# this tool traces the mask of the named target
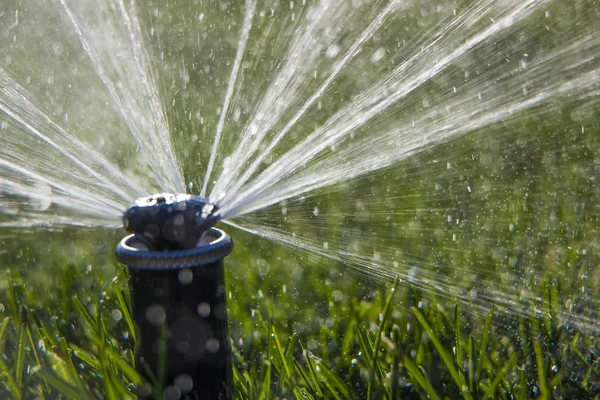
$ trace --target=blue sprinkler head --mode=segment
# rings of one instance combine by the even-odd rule
[[[141,242],[151,251],[193,249],[198,243],[204,234],[220,220],[220,216],[216,215],[218,207],[202,197],[182,194],[161,193],[148,197],[138,199],[125,213],[123,217],[123,224],[126,230],[136,235],[137,240]]]

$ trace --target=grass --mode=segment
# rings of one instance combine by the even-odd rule
[[[572,307],[575,315],[596,315],[597,221],[595,209],[573,210],[573,200],[598,205],[596,187],[589,184],[595,164],[579,149],[596,146],[597,135],[589,132],[574,145],[568,135],[546,138],[553,125],[549,123],[539,135],[539,146],[528,150],[505,138],[501,143],[505,147],[515,146],[501,172],[488,172],[471,154],[485,154],[487,142],[477,142],[475,137],[451,144],[456,152],[451,170],[443,162],[427,165],[428,153],[408,166],[399,183],[395,180],[401,168],[383,172],[379,180],[369,186],[364,182],[315,198],[324,218],[348,218],[338,221],[291,218],[281,222],[281,211],[275,206],[273,219],[289,232],[306,232],[324,242],[344,244],[344,232],[394,232],[384,243],[401,265],[444,265],[452,267],[436,271],[438,281],[460,290],[517,288],[527,294],[525,314],[492,308],[493,301],[474,303],[489,307],[480,315],[469,308],[469,303],[456,304],[438,294],[417,291],[405,281],[383,285],[347,274],[348,268],[330,260],[295,251],[231,230],[236,249],[227,259],[228,301],[236,399],[294,398],[345,399],[456,399],[595,398],[600,396],[600,349],[595,331],[572,327],[564,313]],[[10,232],[2,240],[2,267],[0,285],[0,398],[133,398],[140,379],[133,365],[136,334],[130,315],[126,273],[110,255],[123,232],[74,228],[59,232]],[[368,223],[361,224],[359,210],[346,206],[355,203],[357,193],[373,193],[386,182],[395,182],[388,197],[390,211],[416,210],[414,216],[405,217],[402,212],[387,213],[375,207]],[[561,179],[532,179],[528,170],[546,171],[538,153],[548,154],[559,147],[566,155],[552,165]],[[436,210],[461,210],[461,219],[473,225],[463,227],[454,224],[441,228]],[[472,186],[498,189],[462,200],[464,177]],[[430,193],[431,176],[441,176],[439,182],[450,187],[439,199]],[[474,266],[486,276],[473,277],[463,266]],[[466,239],[454,243],[453,234]],[[525,192],[532,182],[540,185]]]
[[[568,332],[549,315],[531,318],[502,315],[492,310],[482,320],[465,311],[400,289],[404,283],[397,281],[389,288],[359,288],[366,295],[359,297],[355,291],[340,295],[340,288],[327,282],[334,272],[315,269],[307,271],[311,282],[322,282],[310,296],[316,307],[302,307],[295,310],[294,321],[284,321],[275,309],[282,307],[274,295],[261,297],[239,292],[233,296],[252,300],[229,301],[236,399],[298,398],[317,399],[445,399],[591,398],[598,396],[599,366],[594,354],[582,353],[582,344],[594,338],[581,332]],[[133,397],[140,378],[134,367],[135,330],[130,311],[125,270],[117,267],[115,277],[105,273],[104,290],[90,296],[85,288],[57,287],[58,292],[74,290],[73,296],[62,298],[62,309],[53,314],[42,300],[51,301],[38,293],[31,293],[20,273],[10,269],[3,272],[7,283],[0,295],[4,306],[0,324],[0,398],[95,398],[118,399]],[[69,286],[71,269],[65,268],[55,282]],[[319,323],[308,326],[315,316]],[[285,303],[285,294],[278,300]]]

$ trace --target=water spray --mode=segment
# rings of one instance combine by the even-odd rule
[[[176,195],[163,193],[138,200],[124,213],[123,226],[131,233],[118,244],[116,251],[117,260],[129,267],[129,280],[134,318],[139,328],[140,342],[136,355],[136,366],[146,383],[138,389],[138,397],[183,398],[230,399],[232,394],[231,361],[227,322],[223,258],[232,251],[232,242],[229,235],[213,226],[220,220],[217,206],[200,197],[187,195]],[[161,388],[162,393],[153,392],[152,387]]]

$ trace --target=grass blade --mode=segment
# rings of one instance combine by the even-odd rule
[[[10,322],[12,317],[8,316],[3,319],[2,323],[0,323],[0,344],[2,344],[2,350],[4,347],[5,336],[7,329],[8,325]]]
[[[275,348],[276,353],[280,360],[279,376],[279,380],[278,385],[279,389],[278,392],[286,385],[287,381],[291,374],[289,365],[284,350],[281,345],[274,327],[272,325],[271,330],[271,334]]]
[[[127,302],[126,302],[122,292],[119,288],[115,288],[114,292],[116,296],[116,300],[120,310],[125,320],[130,334],[135,343],[137,339],[136,334],[136,327],[131,315],[131,311]]]
[[[240,373],[237,368],[233,367],[233,377],[234,387],[236,390],[234,394],[236,398],[245,400],[249,398],[249,393],[246,384],[247,383]]]
[[[544,364],[543,355],[542,349],[539,341],[534,339],[533,344],[536,361],[538,376],[539,385],[540,391],[540,397],[538,398],[545,400],[550,399],[550,392],[547,383],[546,369]]]
[[[39,369],[36,373],[46,381],[49,385],[69,399],[85,399],[89,398],[89,394],[80,390],[61,378],[48,371]]]
[[[478,362],[476,369],[475,376],[475,381],[479,382],[483,366],[483,360],[486,351],[490,333],[491,324],[494,312],[494,308],[493,305],[484,324],[482,335],[481,343],[479,351]]]
[[[467,387],[463,373],[457,369],[452,357],[443,346],[435,334],[435,333],[427,321],[418,309],[414,305],[411,309],[419,322],[430,338],[433,344],[460,391],[462,395],[465,399],[472,399],[472,396]]]
[[[435,400],[440,400],[440,398],[437,394],[429,381],[423,374],[419,368],[415,365],[411,359],[405,356],[404,359],[404,365],[408,371],[410,375],[425,392],[430,399]]]
[[[319,379],[318,379],[315,366],[311,356],[308,350],[303,346],[302,342],[300,342],[309,373],[313,383],[311,386],[313,386],[316,392],[319,397],[323,397],[323,393],[320,387]]]
[[[363,358],[365,365],[369,368],[372,364],[372,353],[371,355],[372,344],[367,331],[366,328],[361,327],[357,327],[356,331],[356,335],[358,339],[360,348]]]
[[[373,389],[376,385],[376,374],[379,376],[380,369],[378,363],[379,348],[383,331],[388,321],[394,296],[399,280],[396,278],[386,299],[380,322],[375,337],[375,341],[371,350],[372,354],[372,364],[370,365],[368,390],[367,398],[371,399],[373,395]]]
[[[18,336],[16,356],[15,366],[14,364],[15,378],[16,381],[21,387],[24,368],[25,356],[25,324],[20,324],[17,335]]]
[[[475,346],[473,336],[469,335],[468,345],[467,350],[468,364],[468,368],[469,388],[475,398],[478,398],[478,389],[477,382],[478,382],[475,378],[475,358],[474,360],[475,352]]]
[[[74,305],[76,309],[80,316],[82,316],[88,324],[92,329],[94,333],[98,333],[98,327],[96,321],[89,312],[78,297],[73,295],[72,300]]]
[[[2,384],[11,392],[14,398],[21,398],[21,393],[20,389],[15,380],[4,360],[0,356],[0,373],[5,377],[2,380]]]
[[[455,305],[454,312],[454,330],[456,351],[455,352],[456,365],[457,365],[459,371],[462,371],[462,367],[464,358],[463,357],[462,344],[461,329],[460,325],[458,305]]]
[[[517,360],[517,354],[513,353],[509,359],[496,374],[495,378],[492,382],[487,388],[482,398],[487,399],[495,399],[494,395],[496,391],[502,382],[505,378],[505,375],[509,369],[515,365]],[[522,397],[518,396],[515,398],[526,398]]]

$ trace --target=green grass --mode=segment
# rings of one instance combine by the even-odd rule
[[[403,283],[397,282],[389,288],[365,287],[340,293],[339,286],[332,285],[327,277],[338,277],[343,288],[345,278],[332,271],[309,269],[304,272],[315,286],[309,300],[316,306],[294,309],[293,321],[282,318],[278,308],[286,308],[286,294],[257,297],[242,290],[254,290],[251,284],[235,293],[235,297],[248,300],[229,302],[236,399],[296,398],[319,399],[436,399],[591,398],[598,395],[599,369],[593,354],[582,352],[595,338],[580,332],[570,332],[558,325],[552,314],[531,318],[502,315],[491,309],[486,318],[479,318],[458,308],[402,289]],[[104,271],[103,290],[90,294],[86,288],[73,288],[68,267],[53,282],[71,287],[55,287],[60,292],[73,291],[71,296],[61,299],[62,310],[49,310],[51,296],[32,293],[19,272],[8,269],[3,272],[6,283],[0,297],[4,306],[0,324],[0,398],[95,398],[118,399],[133,397],[140,378],[134,367],[135,327],[131,319],[125,270],[117,266],[115,277]],[[274,272],[285,266],[270,265]],[[228,279],[238,288],[230,271]],[[308,324],[317,317],[317,324]],[[238,261],[232,260],[234,270]]]
[[[528,295],[523,303],[511,292],[492,310],[493,299],[455,303],[419,280],[430,292],[417,291],[410,282],[382,283],[366,276],[351,276],[348,266],[228,229],[236,245],[226,262],[230,332],[232,342],[236,399],[290,398],[355,399],[371,398],[454,399],[597,398],[600,394],[600,351],[596,332],[572,326],[567,319],[570,307],[575,315],[593,318],[597,309],[597,209],[591,208],[574,209],[572,203],[596,205],[600,194],[591,182],[595,158],[579,150],[597,147],[597,129],[573,139],[566,135],[551,137],[555,120],[538,133],[539,144],[530,149],[518,146],[519,134],[498,141],[511,157],[499,171],[489,171],[474,155],[486,154],[493,145],[474,136],[451,144],[440,153],[454,152],[452,169],[447,169],[444,162],[430,163],[435,154],[425,152],[406,165],[382,172],[376,182],[357,181],[342,189],[319,194],[304,206],[318,205],[326,222],[289,216],[284,222],[279,207],[272,208],[272,219],[288,232],[297,232],[344,249],[353,249],[346,232],[360,231],[363,238],[373,231],[386,241],[383,245],[400,265],[447,266],[436,271],[436,278],[448,288],[497,292],[516,288]],[[133,367],[136,335],[130,315],[126,273],[111,256],[123,231],[71,228],[61,232],[7,231],[2,241],[0,281],[0,398],[125,398],[133,395],[141,379]],[[356,197],[362,193],[365,206],[387,182],[395,183],[385,190],[390,203],[384,211],[374,206],[368,222],[361,222]],[[539,156],[560,149],[564,157],[552,165],[558,172],[544,180],[530,177],[528,170],[547,171]],[[460,210],[467,225],[441,226],[436,210]],[[466,178],[473,187],[490,187],[495,190],[467,195],[463,183]],[[449,189],[439,196],[431,192],[431,176]],[[474,266],[481,276],[464,273],[464,266]],[[368,241],[357,255],[373,254]],[[513,310],[501,309],[507,299],[515,305]],[[457,243],[452,240],[453,234],[465,238]]]

